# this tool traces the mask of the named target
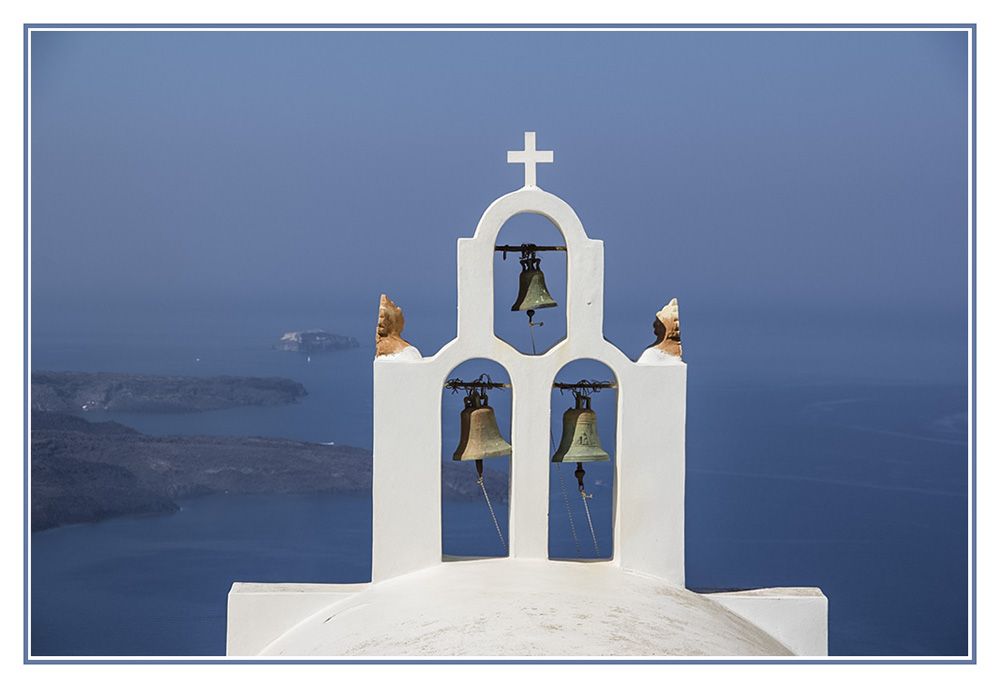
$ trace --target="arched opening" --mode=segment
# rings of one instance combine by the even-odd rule
[[[556,458],[550,464],[549,499],[549,557],[553,559],[610,559],[613,555],[613,520],[614,484],[617,438],[617,390],[613,373],[607,365],[590,359],[571,361],[561,368],[555,378],[556,385],[578,385],[575,389],[553,388],[551,398],[550,457]]]
[[[521,250],[506,251],[495,251],[493,276],[494,282],[494,334],[522,353],[529,354],[541,354],[566,337],[566,300],[567,286],[566,275],[567,255],[565,250],[539,250],[534,253],[535,263],[527,265],[528,275],[522,276],[526,270]],[[523,243],[540,247],[566,247],[561,231],[547,218],[535,213],[520,213],[507,220],[498,234],[496,246],[520,247]],[[556,305],[548,306],[549,300],[541,289],[541,283]],[[524,298],[522,286],[528,290],[528,296]],[[531,307],[533,303],[542,303],[539,307]]]
[[[509,539],[508,509],[510,488],[511,391],[509,374],[501,365],[488,359],[473,359],[456,366],[448,375],[442,398],[442,552],[446,558],[508,557]]]

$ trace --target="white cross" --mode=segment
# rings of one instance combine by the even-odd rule
[[[525,132],[524,136],[525,142],[525,149],[522,151],[508,151],[507,156],[507,163],[521,163],[525,165],[525,187],[536,187],[536,170],[535,165],[538,163],[553,163],[553,151],[536,151],[535,146],[535,132]]]

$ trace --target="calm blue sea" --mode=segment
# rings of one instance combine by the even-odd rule
[[[725,350],[685,345],[689,369],[687,444],[687,580],[690,588],[817,586],[829,597],[831,655],[965,655],[968,647],[968,510],[967,387],[962,376],[858,376],[805,372],[801,361],[764,360],[742,367]],[[59,528],[31,536],[30,638],[32,655],[171,656],[218,655],[225,651],[226,594],[233,581],[360,582],[370,578],[371,500],[312,496],[255,497],[223,495],[183,501],[179,513],[160,517],[118,519],[98,524]],[[360,317],[328,322],[299,315],[250,313],[179,326],[152,313],[142,323],[116,327],[117,318],[64,317],[36,323],[32,335],[32,369],[207,375],[279,375],[303,382],[310,394],[296,405],[183,415],[87,415],[90,420],[114,419],[147,433],[259,435],[371,447],[371,336],[374,324]],[[503,549],[485,503],[444,503],[444,550],[455,554],[502,555]],[[569,470],[564,472],[577,537],[574,541],[557,474],[553,468],[550,537],[553,557],[597,555]],[[318,326],[359,338],[362,349],[307,357],[268,348],[285,331]],[[587,476],[597,549],[610,555],[611,466],[594,464]],[[446,455],[457,445],[459,398],[445,394],[441,406]],[[603,445],[614,447],[613,391],[594,397]],[[502,370],[487,363],[467,362],[455,375],[504,377]],[[600,366],[577,364],[564,372],[566,381],[607,376]],[[560,416],[572,399],[553,394],[553,440],[558,443]],[[509,395],[491,395],[501,427],[509,427]],[[644,331],[622,347],[633,357],[650,336]],[[440,342],[421,348],[426,356],[452,336],[445,329]],[[507,509],[494,503],[503,532]]]

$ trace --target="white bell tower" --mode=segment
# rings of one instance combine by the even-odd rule
[[[385,580],[441,562],[441,395],[448,373],[467,359],[482,358],[498,362],[510,375],[512,398],[510,517],[510,557],[547,560],[550,454],[550,395],[557,371],[574,360],[589,359],[604,363],[613,372],[618,395],[614,514],[613,518],[614,564],[625,569],[656,576],[682,587],[684,583],[684,450],[686,367],[676,355],[647,356],[634,363],[604,337],[604,242],[588,237],[578,216],[566,202],[536,186],[536,163],[553,161],[552,151],[535,151],[535,133],[525,133],[525,151],[508,151],[508,161],[525,165],[525,186],[498,199],[486,209],[472,237],[458,239],[458,336],[433,356],[420,357],[411,349],[377,357],[374,363],[373,581]],[[546,216],[559,230],[565,242],[567,266],[567,337],[540,355],[523,354],[496,336],[494,326],[493,270],[496,239],[505,222],[521,212]]]
[[[536,165],[554,162],[553,151],[536,150],[535,133],[526,132],[524,150],[508,152],[508,163],[524,164],[524,186],[497,199],[484,212],[472,237],[458,239],[457,264],[458,293],[457,338],[426,358],[403,338],[405,298],[397,305],[382,295],[374,361],[373,538],[371,583],[344,585],[235,583],[229,595],[228,654],[336,656],[643,656],[826,655],[827,600],[817,588],[779,588],[701,595],[685,589],[684,543],[686,364],[682,363],[676,300],[656,314],[657,341],[634,362],[604,338],[604,242],[589,238],[578,216],[566,202],[537,186]],[[457,365],[472,359],[489,359],[508,371],[512,396],[508,557],[452,560],[442,553],[442,449],[441,402],[447,376]],[[617,396],[611,559],[600,560],[549,560],[548,550],[551,394],[558,371],[580,358],[598,361],[612,370]],[[564,239],[567,266],[566,337],[539,355],[521,353],[494,334],[494,268],[497,236],[505,222],[519,213],[534,213],[550,219]]]

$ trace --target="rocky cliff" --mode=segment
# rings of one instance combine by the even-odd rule
[[[31,434],[31,525],[33,531],[76,523],[93,522],[116,516],[167,513],[178,509],[173,500],[217,493],[258,494],[300,494],[315,493],[367,495],[371,494],[372,452],[355,447],[323,445],[276,438],[199,436],[150,436],[114,422],[93,423],[70,415],[33,412]],[[448,461],[442,465],[442,490],[445,499],[464,501],[483,498],[472,466]],[[508,475],[487,469],[484,475],[492,501],[506,503]]]
[[[211,377],[161,376],[102,372],[98,373],[37,371],[31,373],[31,407],[33,411],[72,413],[99,411],[146,413],[185,413],[225,409],[246,406],[288,404],[308,394],[302,385],[289,379],[221,376]]]

